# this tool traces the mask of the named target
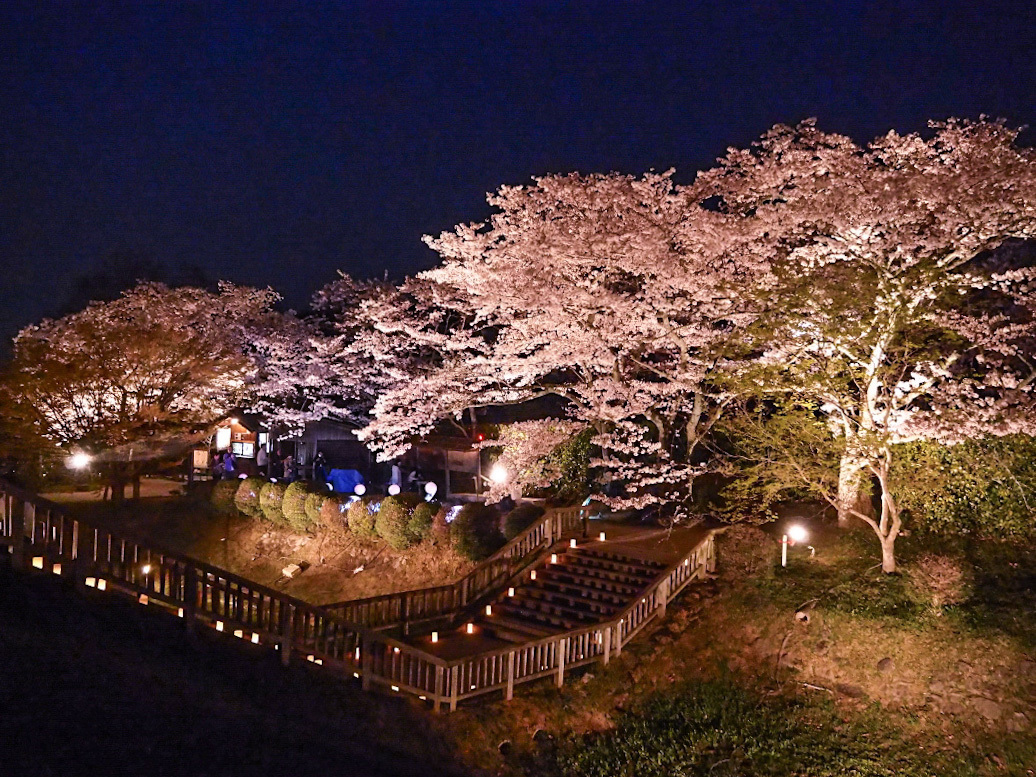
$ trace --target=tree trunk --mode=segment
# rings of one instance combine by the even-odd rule
[[[896,535],[882,539],[881,543],[882,549],[882,571],[887,574],[896,572],[896,561],[894,551],[894,546]]]
[[[116,504],[124,502],[125,490],[125,478],[121,475],[116,475],[111,478],[111,501]]]
[[[838,523],[839,527],[845,527],[853,516],[853,510],[872,517],[874,513],[872,501],[872,486],[870,477],[859,460],[848,454],[844,454],[840,462],[837,499],[838,505]]]

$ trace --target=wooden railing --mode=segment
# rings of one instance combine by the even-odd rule
[[[436,587],[410,590],[361,599],[322,605],[325,610],[351,622],[375,629],[401,625],[406,633],[412,624],[453,617],[491,595],[555,544],[577,534],[585,535],[587,510],[579,506],[549,510],[534,523],[491,556],[478,564],[472,571],[455,583]]]
[[[274,645],[280,652],[286,662],[293,651],[303,652],[313,662],[354,665],[356,648],[360,646],[366,631],[311,604],[187,556],[155,548],[111,530],[85,523],[66,514],[58,505],[0,481],[0,538],[11,550],[15,566],[34,568],[73,579],[78,587],[131,594],[142,604],[164,607],[192,623],[199,620],[215,629],[253,642]]]
[[[376,646],[369,659],[376,670],[370,676],[372,681],[389,684],[393,690],[408,692],[431,701],[437,710],[443,705],[454,711],[460,701],[499,690],[510,700],[515,685],[552,676],[561,687],[567,670],[597,661],[607,664],[612,656],[619,655],[623,647],[653,619],[664,616],[668,602],[689,583],[713,570],[715,563],[714,537],[712,532],[682,558],[666,570],[613,620],[531,642],[507,647],[452,661],[446,661],[411,648],[404,643],[389,639],[384,641],[384,647]]]
[[[515,685],[552,675],[560,686],[568,669],[598,660],[607,663],[645,624],[664,613],[669,599],[714,566],[713,537],[711,533],[679,562],[667,570],[613,621],[450,662],[346,618],[327,608],[310,604],[182,554],[168,552],[68,516],[59,506],[0,480],[0,545],[9,545],[14,565],[71,578],[79,588],[132,595],[142,605],[163,607],[191,624],[202,623],[236,638],[278,649],[285,664],[295,652],[317,665],[361,679],[364,690],[377,685],[430,701],[435,711],[446,705],[452,711],[460,701],[500,689],[509,700]],[[426,589],[427,596],[400,599],[402,603],[421,601],[426,613],[448,606],[436,603],[436,591],[462,586],[442,602],[474,601],[475,591],[489,591],[506,571],[509,577],[583,520],[578,507],[567,511],[554,511],[466,576],[467,585]]]

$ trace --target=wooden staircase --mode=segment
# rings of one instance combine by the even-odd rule
[[[479,619],[479,624],[489,633],[505,641],[522,643],[551,635],[578,629],[610,619],[627,607],[665,571],[665,565],[610,551],[603,545],[576,547],[555,555],[556,561],[547,563],[536,570],[536,576],[504,592]]]

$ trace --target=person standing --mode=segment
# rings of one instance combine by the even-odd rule
[[[259,447],[256,457],[256,462],[260,475],[265,476],[269,474],[267,471],[269,459],[265,444]]]
[[[231,480],[236,477],[236,458],[231,450],[228,449],[223,456],[223,475],[224,479]]]
[[[313,462],[313,480],[322,485],[327,481],[328,472],[327,471],[326,460],[322,451],[318,451]]]

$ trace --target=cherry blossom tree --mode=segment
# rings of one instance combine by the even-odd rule
[[[933,123],[931,136],[888,134],[863,147],[842,136],[821,133],[810,121],[795,127],[776,127],[748,150],[731,150],[717,168],[701,176],[729,212],[766,221],[771,231],[758,245],[774,257],[766,312],[757,320],[755,345],[764,353],[759,370],[749,376],[758,389],[818,407],[832,433],[842,438],[837,494],[819,490],[838,507],[841,521],[853,516],[869,523],[881,541],[884,571],[895,571],[894,542],[901,529],[899,508],[888,478],[896,443],[913,440],[957,441],[982,435],[1036,432],[1032,398],[1036,369],[1034,355],[1034,266],[1004,263],[992,251],[1009,238],[1036,238],[1036,154],[1016,145],[1017,132],[1001,123],[984,121]],[[860,503],[873,476],[881,490],[881,514],[874,516]]]
[[[78,313],[25,328],[14,339],[14,357],[5,374],[4,401],[7,416],[68,452],[85,451],[111,476],[114,498],[121,498],[123,483],[153,459],[182,452],[185,444],[209,431],[210,425],[230,412],[245,397],[257,366],[247,352],[270,322],[272,306],[278,298],[275,292],[222,284],[217,294],[189,287],[171,289],[156,283],[143,283],[111,302],[93,303]]]
[[[435,355],[424,373],[379,397],[367,435],[385,456],[403,451],[412,437],[471,406],[517,404],[550,394],[561,399],[566,422],[595,429],[596,467],[615,484],[609,498],[617,506],[677,505],[687,501],[694,477],[704,469],[698,446],[731,398],[713,379],[726,363],[723,346],[756,315],[743,289],[767,275],[767,260],[748,248],[762,231],[759,220],[726,214],[708,204],[699,186],[676,187],[669,172],[635,177],[620,175],[560,175],[534,179],[532,186],[503,187],[488,200],[497,211],[487,223],[463,225],[426,242],[443,257],[442,265],[422,275],[407,291],[420,301],[411,312],[375,324],[380,331],[402,334]]]

